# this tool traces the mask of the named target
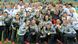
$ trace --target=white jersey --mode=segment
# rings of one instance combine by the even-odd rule
[[[5,26],[4,20],[4,16],[1,15],[0,18],[0,26]]]
[[[77,13],[73,13],[73,20],[72,24],[76,31],[77,29],[78,31],[78,14]]]
[[[25,23],[22,23],[22,25],[20,25],[19,30],[17,32],[18,35],[25,35],[26,31],[25,27]]]

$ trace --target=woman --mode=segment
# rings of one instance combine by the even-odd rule
[[[4,16],[2,15],[2,11],[4,10],[0,9],[0,44],[2,44],[1,39],[2,41],[2,34],[5,28],[4,29],[5,25],[4,20]]]
[[[18,31],[17,32],[18,40],[18,44],[24,44],[24,36],[26,32],[25,23],[26,22],[20,22]]]
[[[65,17],[63,20],[62,28],[61,29],[62,34],[63,32],[64,44],[74,44],[74,40],[76,33],[76,32],[69,21],[69,19],[68,21]]]
[[[19,27],[20,18],[18,14],[17,13],[15,18],[13,18],[12,23],[12,44],[15,44],[15,40],[18,40],[16,39],[17,33],[17,29],[18,31]]]
[[[37,23],[36,25],[36,20],[34,19],[32,19],[30,25],[30,29],[29,33],[30,31],[29,38],[30,42],[34,42],[38,43],[39,41],[39,37],[38,39],[39,35],[39,32],[38,34],[39,30]]]
[[[45,30],[44,28],[46,34],[46,38],[45,39],[48,43],[49,44],[56,44],[56,30],[54,25],[50,23],[49,23],[45,26]]]
[[[56,22],[56,26],[57,38],[57,42],[60,44],[62,44],[62,35],[60,31],[61,29],[61,23],[62,23],[60,19],[57,19]]]
[[[26,32],[24,36],[24,38],[25,44],[29,44],[29,40],[28,39],[30,27],[29,28],[30,24],[30,20],[26,20],[26,26],[25,24]]]
[[[9,16],[7,12],[3,12],[5,13],[3,14],[5,18],[4,21],[5,25],[5,29],[7,30],[4,30],[4,34],[3,39],[4,37],[4,43],[6,44],[6,42],[9,42],[7,41],[11,39],[11,28],[10,30],[11,25],[12,17]],[[6,34],[6,35],[5,36],[5,34]]]
[[[76,36],[78,42],[78,14],[72,9],[71,8],[70,12],[73,16],[72,15],[73,21],[72,19],[72,24],[74,28],[77,33]]]
[[[43,25],[45,25],[49,22],[51,22],[49,16],[47,15],[45,15],[43,21]]]

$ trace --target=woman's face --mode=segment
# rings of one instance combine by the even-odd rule
[[[20,18],[19,15],[16,15],[16,19],[19,19]]]
[[[36,20],[35,22],[34,18],[31,22],[32,24],[36,24]]]
[[[25,7],[29,7],[29,4],[27,3],[26,2]]]
[[[6,17],[7,15],[7,13],[2,14]]]
[[[68,8],[71,8],[70,4],[69,6],[68,4]]]
[[[14,4],[16,5],[13,7],[18,8],[18,4]]]
[[[21,4],[24,2],[22,1],[18,2]]]
[[[26,12],[26,16],[30,16],[30,15],[29,11],[27,14]]]
[[[52,5],[50,3],[48,6],[48,9],[51,9],[52,7]]]
[[[51,27],[50,23],[49,25],[48,23],[47,28],[50,29]]]
[[[63,17],[67,17],[68,16],[65,12],[65,14],[63,14]]]
[[[74,11],[75,10],[70,10],[70,13],[73,13]]]
[[[57,4],[55,7],[55,9],[59,9],[59,5]]]
[[[30,21],[28,21],[27,20],[26,25],[29,25],[30,23]]]
[[[45,16],[45,20],[48,20],[49,18],[49,16]]]
[[[50,10],[48,10],[48,14],[50,15]]]
[[[66,25],[68,24],[68,20],[67,19],[63,19],[63,24]]]
[[[58,18],[57,20],[57,24],[60,24],[61,22]]]
[[[10,5],[7,5],[6,8],[11,8]]]

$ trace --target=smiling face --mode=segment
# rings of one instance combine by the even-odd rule
[[[18,9],[18,4],[15,4],[14,8]]]
[[[19,19],[20,18],[18,14],[17,13],[15,17],[18,21]]]
[[[27,26],[30,25],[30,21],[28,20],[26,23]]]
[[[19,4],[22,4],[23,2],[24,1],[19,1]]]
[[[48,30],[49,29],[51,28],[51,24],[49,24],[46,26]]]
[[[63,19],[63,24],[66,25],[68,24],[68,20],[66,19],[67,18]]]
[[[8,14],[7,13],[3,13],[4,16],[6,17]]]
[[[10,5],[6,5],[6,8],[9,8],[7,9],[11,8]]]
[[[72,9],[70,9],[70,13],[74,13],[75,11]]]
[[[47,14],[45,17],[46,22],[49,18],[49,16]]]
[[[24,15],[27,17],[29,17],[30,16],[30,12],[28,12]]]
[[[56,20],[57,24],[61,24],[61,23],[60,19],[58,19]]]
[[[33,19],[31,22],[33,25],[36,24],[36,20]]]
[[[25,6],[25,8],[29,7],[29,3],[26,3]]]
[[[68,15],[69,14],[65,13],[64,12],[63,17],[67,17]]]
[[[48,15],[50,15],[50,10],[48,10]]]

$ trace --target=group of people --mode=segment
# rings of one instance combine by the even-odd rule
[[[44,3],[39,2],[33,3],[25,3],[22,1],[18,2],[20,3],[16,3],[10,4],[6,2],[4,3],[3,4],[0,9],[0,44],[2,44],[2,41],[1,41],[3,37],[4,42],[3,43],[5,44],[10,41],[13,43],[11,44],[29,44],[35,42],[33,43],[40,44],[57,44],[55,43],[64,44],[74,44],[77,39],[78,41],[78,15],[75,8],[74,7],[72,3],[67,3],[63,4],[61,3],[57,3],[55,4],[51,2],[52,3],[46,3],[48,2]]]

